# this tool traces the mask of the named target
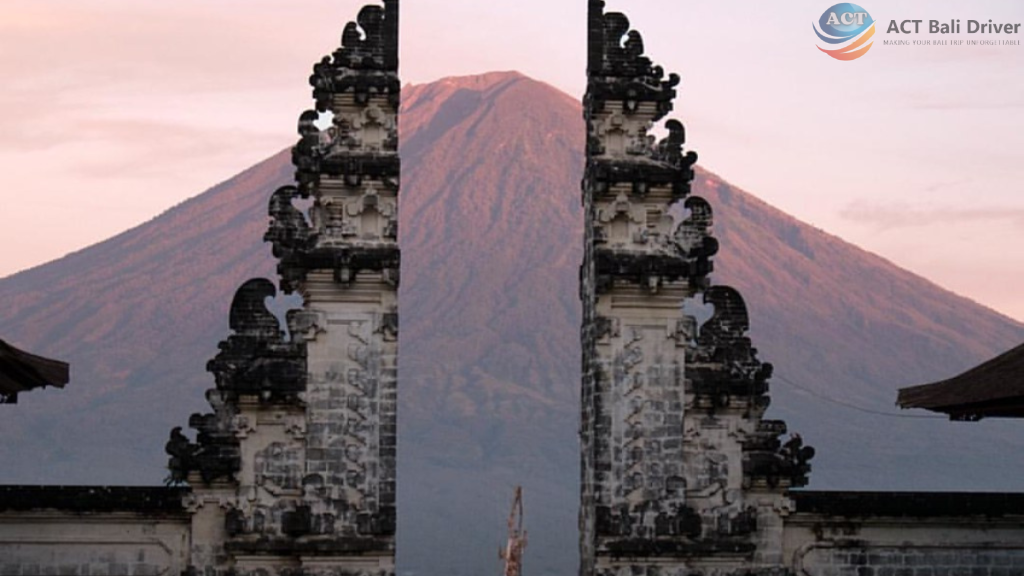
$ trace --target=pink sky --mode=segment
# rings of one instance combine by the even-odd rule
[[[874,48],[861,60],[840,63],[817,51],[811,25],[832,2],[608,0],[608,9],[625,11],[644,36],[648,56],[684,78],[676,109],[704,166],[797,217],[885,257],[948,288],[1024,321],[1024,199],[1020,192],[1024,176],[1024,46],[881,46],[889,19],[977,19],[1024,23],[1024,5],[1010,1],[900,1],[861,3],[880,24]],[[0,276],[49,261],[145,221],[293,143],[296,116],[309,106],[308,73],[313,62],[336,47],[342,28],[363,3],[347,0],[177,0],[5,0],[0,8],[0,169],[6,178]],[[586,0],[494,2],[462,0],[406,1],[402,8],[402,75],[405,82],[422,83],[446,76],[515,69],[579,96],[584,85]]]

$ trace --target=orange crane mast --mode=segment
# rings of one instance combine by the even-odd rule
[[[504,562],[504,576],[522,576],[522,558],[527,542],[527,534],[523,527],[523,517],[522,488],[518,485],[515,490],[515,496],[508,519],[508,539],[505,547],[499,550],[499,556]]]

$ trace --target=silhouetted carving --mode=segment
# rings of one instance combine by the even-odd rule
[[[390,105],[397,110],[399,100],[400,84],[397,77],[398,57],[398,0],[384,0],[384,6],[370,5],[363,7],[359,13],[356,21],[347,24],[342,35],[341,47],[328,57],[324,57],[314,68],[310,83],[313,87],[317,110],[323,112],[330,108],[331,98],[336,94],[351,92],[358,103],[366,103],[371,96],[378,95],[386,96]]]
[[[286,192],[271,203],[271,228],[265,239],[274,243],[275,256],[281,259],[278,269],[282,291],[292,293],[306,279],[309,271],[329,268],[339,284],[350,285],[362,271],[382,272],[389,282],[397,282],[399,254],[394,242],[397,238],[397,218],[391,218],[379,232],[380,238],[393,241],[372,246],[345,246],[323,238],[332,236],[351,237],[358,235],[357,224],[320,201],[320,187],[326,178],[348,190],[358,191],[370,182],[380,190],[397,192],[399,185],[400,161],[397,154],[398,136],[394,118],[398,110],[401,88],[398,76],[398,0],[384,0],[383,6],[371,5],[362,8],[355,22],[346,24],[339,49],[316,64],[310,79],[317,110],[305,111],[299,119],[300,140],[292,150],[297,186],[291,197],[317,197],[307,229],[305,219],[291,211]],[[321,113],[334,109],[336,104],[351,98],[359,108],[334,117],[330,127],[321,131],[316,125]],[[364,145],[365,125],[373,125],[376,135],[370,144]]]
[[[231,306],[230,325],[235,333],[219,345],[221,351],[206,367],[215,376],[218,390],[230,399],[238,395],[253,395],[266,402],[295,402],[297,394],[304,389],[305,365],[305,351],[304,344],[285,341],[279,320],[267,308],[265,300],[276,296],[276,289],[270,281],[265,279],[254,279],[246,282],[237,291]]]
[[[807,465],[810,460],[814,457],[815,451],[813,447],[809,446],[804,446],[803,441],[799,434],[793,434],[791,438],[782,447],[780,454],[788,464],[794,468],[801,468]]]
[[[170,474],[165,483],[169,485],[175,485],[183,483],[187,480],[187,472],[195,467],[193,460],[195,453],[199,450],[199,446],[191,442],[182,432],[181,426],[172,428],[169,439],[165,446],[165,453],[170,456],[168,467]]]
[[[278,320],[267,308],[266,299],[276,297],[276,290],[272,282],[262,278],[247,280],[236,292],[231,305],[229,319],[229,326],[238,336],[251,337],[270,340],[281,338],[283,334]]]
[[[229,480],[241,467],[241,454],[237,439],[232,428],[232,420],[235,410],[229,406],[224,406],[212,413],[204,414],[192,414],[189,419],[189,427],[197,431],[197,449],[193,455],[191,469],[198,472],[203,482],[208,484],[216,480]]]
[[[709,233],[713,222],[713,212],[709,203],[701,197],[690,196],[685,202],[684,206],[689,211],[689,215],[676,230],[674,239],[680,251],[688,258],[690,265],[689,275],[695,286],[701,286],[701,280],[713,270],[712,263],[709,259],[719,251],[719,242]]]
[[[747,400],[753,400],[766,394],[768,390],[767,381],[772,372],[772,364],[759,362],[757,352],[746,335],[750,325],[745,303],[737,290],[724,286],[712,286],[704,293],[704,302],[714,307],[714,315],[700,328],[695,347],[687,354],[687,362],[692,365],[688,377],[692,381],[693,389],[696,394],[709,397],[717,406],[727,404],[730,396],[737,396]]]
[[[634,113],[642,101],[655,103],[658,111],[655,121],[672,110],[672,101],[676,94],[674,88],[679,82],[679,77],[673,73],[666,79],[662,68],[653,64],[644,54],[643,40],[639,32],[630,29],[629,19],[624,15],[616,12],[604,13],[604,2],[600,0],[589,0],[589,37],[587,105],[595,110],[603,110],[607,101],[621,101],[623,112]]]
[[[190,472],[197,471],[205,483],[231,477],[240,468],[241,458],[233,421],[239,396],[248,395],[261,402],[278,403],[295,403],[305,384],[305,349],[303,344],[286,342],[278,320],[267,308],[265,300],[276,295],[275,286],[267,279],[254,279],[246,282],[237,290],[230,309],[229,324],[234,333],[219,344],[220,353],[207,363],[207,370],[214,374],[217,388],[209,391],[207,397],[214,411],[207,414],[192,414],[188,425],[197,431],[196,443],[190,443],[177,426],[173,431],[165,449],[171,457],[168,467],[171,471],[170,482],[179,483],[186,480]]]
[[[664,124],[669,133],[666,137],[659,141],[653,155],[657,159],[674,167],[686,170],[687,180],[692,180],[693,176],[691,167],[696,163],[697,157],[696,152],[688,151],[683,155],[683,146],[686,140],[685,135],[685,129],[682,123],[675,119],[670,119]]]
[[[292,205],[292,200],[297,194],[297,189],[293,186],[284,186],[276,190],[271,197],[268,210],[271,219],[269,228],[265,235],[264,240],[272,243],[274,257],[283,258],[299,250],[307,249],[312,235],[308,221],[301,211]]]
[[[778,486],[783,482],[792,487],[806,486],[811,470],[810,460],[816,455],[812,446],[805,446],[799,434],[793,434],[790,439],[779,447],[777,430],[765,431],[758,431],[764,438],[748,447],[744,455],[744,477],[749,482],[762,481],[771,486]]]

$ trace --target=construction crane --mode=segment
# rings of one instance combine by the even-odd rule
[[[522,558],[527,542],[527,534],[523,527],[522,488],[518,485],[515,489],[515,494],[508,520],[508,538],[506,546],[499,550],[499,556],[504,562],[504,576],[522,576]]]

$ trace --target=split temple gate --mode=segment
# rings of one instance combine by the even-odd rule
[[[1024,496],[1016,494],[815,492],[792,490],[807,484],[813,451],[779,421],[764,420],[772,366],[760,360],[747,334],[749,315],[738,291],[708,281],[718,244],[712,234],[712,206],[689,193],[696,155],[686,151],[683,123],[668,119],[660,142],[649,131],[672,111],[678,80],[646,57],[641,36],[621,13],[606,12],[602,0],[588,0],[588,84],[584,102],[586,161],[583,189],[585,258],[581,269],[582,328],[580,576],[1024,576]],[[278,291],[271,280],[253,279],[240,286],[230,307],[230,334],[208,365],[217,385],[206,394],[212,411],[188,419],[196,440],[175,427],[166,446],[173,485],[165,488],[0,486],[0,569],[5,576],[132,574],[202,576],[391,576],[395,575],[397,366],[399,251],[397,239],[400,169],[398,151],[398,0],[365,7],[343,31],[341,47],[316,65],[311,79],[315,108],[299,116],[299,143],[292,149],[297,181],[270,195],[267,239],[279,261],[279,288],[302,296],[304,305],[287,315],[287,332],[264,302]],[[684,216],[677,225],[671,210],[681,202]],[[711,308],[710,317],[698,319],[695,308]]]

